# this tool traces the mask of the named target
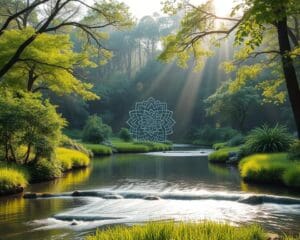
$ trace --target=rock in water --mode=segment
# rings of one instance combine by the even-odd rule
[[[120,195],[108,194],[110,195],[104,195],[103,198],[106,199],[122,199],[124,198]]]
[[[160,200],[160,197],[158,196],[146,196],[142,199],[147,200],[152,200],[150,201],[156,200]]]

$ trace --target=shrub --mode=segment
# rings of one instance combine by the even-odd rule
[[[75,168],[86,167],[90,164],[90,158],[85,154],[76,150],[69,149],[63,148],[60,148],[56,149],[56,161],[60,164],[62,171],[67,171]]]
[[[50,104],[47,100],[43,101],[41,97],[35,94],[20,91],[16,92],[12,92],[4,89],[5,91],[1,90],[0,107],[0,145],[4,146],[6,161],[12,160],[21,164],[26,163],[31,159],[35,158],[36,162],[40,158],[50,158],[61,136],[61,128],[65,125],[65,121],[61,117],[56,111],[55,107]],[[13,152],[21,146],[27,149],[25,151],[26,154],[19,158],[17,154]]]
[[[245,137],[241,134],[237,134],[237,135],[230,139],[227,143],[227,145],[232,147],[241,145],[245,143]]]
[[[273,128],[264,125],[264,126],[252,130],[250,134],[246,137],[246,141],[243,150],[243,155],[249,155],[255,153],[262,153],[283,152],[288,151],[290,145],[293,141],[293,136],[288,133],[287,128],[283,126],[277,125]]]
[[[13,194],[18,193],[23,191],[24,187],[26,187],[28,183],[28,178],[29,180],[28,174],[25,169],[24,169],[20,167],[9,165],[1,165],[0,168],[0,195]]]
[[[83,141],[91,143],[101,143],[107,140],[112,133],[112,131],[111,127],[103,123],[101,118],[95,115],[89,117],[83,130]]]
[[[293,160],[300,160],[300,140],[298,140],[294,142],[291,146],[289,150],[289,158]]]
[[[122,128],[119,133],[119,135],[120,139],[121,139],[126,142],[129,142],[133,140],[131,135],[128,129],[126,128]]]
[[[170,239],[175,240],[189,240],[193,239],[210,240],[215,239],[230,240],[234,239],[245,240],[250,240],[254,239],[258,240],[262,240],[266,239],[266,233],[260,227],[255,225],[238,227],[227,224],[209,222],[195,223],[185,223],[181,222],[177,223],[173,222],[155,222],[144,225],[135,225],[131,227],[119,226],[96,232],[95,236],[88,236],[86,240],[125,240],[164,240]]]
[[[31,181],[34,182],[38,182],[52,180],[56,178],[61,177],[62,174],[61,169],[61,165],[56,161],[50,161],[46,159],[41,159],[41,160],[35,163],[31,163],[29,166],[29,169],[31,177]]]

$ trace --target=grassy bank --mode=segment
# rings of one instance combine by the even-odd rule
[[[241,174],[242,178],[246,181],[262,183],[277,183],[290,187],[300,188],[300,161],[293,161],[289,160],[287,153],[274,153],[272,154],[257,154],[249,156],[245,158],[240,162],[239,167]]]
[[[29,178],[27,171],[22,167],[20,167],[13,165],[0,164],[0,196],[4,195],[13,194],[19,193],[23,191],[26,186],[27,186]]]
[[[119,139],[113,139],[111,142],[111,146],[108,146],[100,144],[96,144],[82,143],[84,147],[85,147],[93,152],[95,156],[101,156],[110,155],[114,152],[121,153],[142,153],[154,151],[165,151],[170,150],[172,149],[172,145],[170,144],[154,142],[133,142],[135,141],[127,142],[123,141]]]
[[[139,153],[155,151],[165,151],[173,149],[171,144],[160,143],[154,142],[126,142],[119,140],[113,140],[112,143],[113,147],[115,148],[117,152],[122,153]]]
[[[162,223],[149,223],[145,225],[136,225],[132,227],[116,227],[101,231],[100,230],[93,236],[88,236],[85,240],[157,240],[193,240],[233,240],[268,240],[268,234],[259,226],[255,225],[240,227],[229,226],[231,225],[210,222],[196,223],[184,223],[164,222]],[[285,240],[295,240],[300,238],[284,237]]]
[[[90,158],[85,154],[79,151],[73,149],[61,148],[62,147],[55,149],[55,155],[52,161],[46,159],[42,159],[35,163],[31,163],[24,165],[11,164],[7,164],[3,162],[0,165],[0,195],[6,195],[18,193],[22,192],[28,183],[48,181],[62,176],[64,172],[79,168],[87,167],[90,163]]]
[[[83,143],[82,144],[83,146],[89,150],[93,152],[94,156],[105,156],[110,155],[114,152],[113,151],[111,147],[100,144]]]
[[[215,163],[225,163],[229,160],[230,156],[230,153],[235,153],[239,152],[239,151],[241,147],[223,147],[225,148],[220,148],[220,149],[213,152],[208,156],[209,161]]]

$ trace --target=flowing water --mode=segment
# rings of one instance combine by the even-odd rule
[[[92,168],[69,173],[65,177],[52,182],[32,185],[25,191],[55,193],[55,197],[35,199],[24,199],[20,196],[0,199],[0,239],[7,240],[16,239],[20,240],[27,239],[33,240],[40,239],[82,239],[86,234],[94,232],[96,228],[103,228],[111,225],[120,224],[130,225],[151,220],[177,220],[196,221],[206,219],[220,221],[226,221],[236,224],[258,223],[271,231],[284,231],[288,233],[300,233],[300,194],[278,187],[248,185],[242,182],[235,167],[214,165],[208,163],[207,155],[211,150],[190,148],[186,146],[177,146],[176,151],[168,152],[141,154],[122,154],[93,160]],[[71,196],[74,190],[79,190],[75,196]]]

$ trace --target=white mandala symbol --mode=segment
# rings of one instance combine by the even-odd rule
[[[173,126],[176,124],[172,117],[173,112],[167,109],[167,104],[154,99],[155,98],[149,98],[148,100],[141,102],[136,102],[135,109],[129,112],[130,119],[127,122],[130,128],[130,131],[134,139],[141,141],[150,141],[163,142],[167,141],[167,136],[173,133]]]

